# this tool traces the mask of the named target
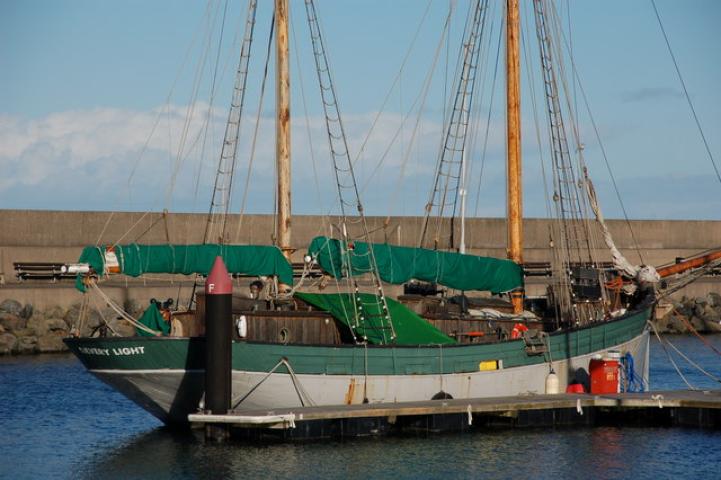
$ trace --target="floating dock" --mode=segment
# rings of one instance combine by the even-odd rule
[[[336,439],[371,436],[478,431],[497,428],[538,428],[580,426],[620,426],[685,427],[721,429],[721,390],[709,391],[665,391],[641,393],[536,395],[470,399],[448,399],[413,402],[326,406],[311,406],[266,410],[235,410],[223,415],[200,413],[188,415],[188,420],[195,425],[226,425],[234,438],[257,440],[297,440]]]

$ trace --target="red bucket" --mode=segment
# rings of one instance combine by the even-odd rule
[[[578,383],[574,383],[567,386],[566,393],[570,393],[581,394],[586,393],[583,384]]]
[[[589,366],[589,370],[591,381],[591,387],[590,389],[592,394],[618,393],[620,385],[619,380],[619,361],[609,358],[591,359]]]

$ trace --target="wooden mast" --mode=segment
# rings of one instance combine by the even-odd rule
[[[291,183],[290,154],[291,141],[290,136],[290,101],[288,15],[288,0],[275,0],[276,69],[276,152],[277,174],[277,244],[289,261],[292,252],[291,245],[291,195],[290,191]]]
[[[522,205],[521,148],[520,99],[519,23],[518,0],[507,0],[506,39],[507,108],[507,222],[508,236],[507,240],[508,258],[518,264],[523,263],[522,248]],[[523,311],[523,291],[513,291],[511,295],[514,313],[519,313]]]

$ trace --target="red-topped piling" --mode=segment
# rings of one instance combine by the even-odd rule
[[[205,410],[213,414],[226,414],[230,408],[231,396],[232,328],[232,292],[233,284],[222,258],[218,255],[206,280],[205,289],[206,313],[205,317],[206,327]],[[217,441],[222,441],[229,437],[228,426],[209,424],[206,427],[206,438]]]
[[[221,256],[217,256],[206,280],[205,287],[205,291],[206,295],[228,295],[232,294],[233,283]]]

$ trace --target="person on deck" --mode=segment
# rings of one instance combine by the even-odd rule
[[[249,299],[260,299],[260,297],[264,288],[264,283],[260,280],[254,280],[249,286]]]

